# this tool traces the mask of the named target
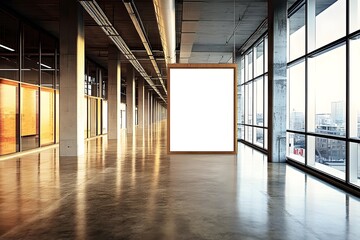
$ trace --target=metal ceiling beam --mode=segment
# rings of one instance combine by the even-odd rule
[[[101,28],[105,33],[113,42],[124,55],[133,66],[147,82],[154,90],[165,103],[166,101],[149,76],[143,67],[139,62],[123,39],[117,31],[109,20],[104,12],[95,0],[79,0],[80,3],[88,13]]]
[[[152,51],[150,42],[147,35],[146,35],[141,18],[136,8],[136,6],[133,0],[123,0],[123,2],[132,21],[138,33],[147,53],[150,60],[153,66],[159,80],[166,94],[167,94],[167,91],[163,81],[162,76],[157,63],[155,59]]]
[[[153,0],[154,7],[158,26],[161,40],[165,56],[166,65],[169,63],[176,63],[176,40],[175,17],[175,0]]]

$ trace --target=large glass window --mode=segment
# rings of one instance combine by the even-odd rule
[[[264,102],[263,83],[263,78],[260,78],[254,81],[254,114],[255,120],[254,118],[255,124],[255,125],[259,126],[263,126],[264,124],[264,107],[263,109]]]
[[[360,187],[359,181],[360,175],[359,161],[360,129],[360,99],[358,91],[360,87],[360,43],[358,31],[360,27],[359,15],[359,0],[306,0],[300,6],[296,6],[289,16],[289,42],[290,46],[288,70],[288,107],[287,156],[290,161],[297,161],[322,173],[341,180],[348,184]],[[307,38],[305,39],[303,32],[299,32],[305,25],[307,30]],[[304,46],[306,47],[306,51],[297,51]]]
[[[259,76],[259,75],[263,74],[264,70],[264,44],[262,40],[255,48],[255,59],[254,63],[255,73],[255,77]]]
[[[237,107],[237,111],[240,115],[242,107],[241,104],[241,90],[238,84],[237,89],[237,100],[238,102]],[[237,123],[237,136],[239,139],[241,134],[240,130],[241,132],[240,118],[241,116],[239,115],[238,117],[239,121]]]
[[[264,142],[264,129],[262,128],[258,128],[254,127],[253,142],[254,144],[262,148],[263,148]]]
[[[105,76],[105,70],[103,69],[93,62],[87,59],[85,66],[85,77],[84,81],[85,93],[86,97],[84,99],[84,116],[87,116],[84,118],[85,124],[85,138],[94,137],[103,134],[103,106],[102,102],[106,97],[107,80],[107,76]]]
[[[238,123],[238,139],[244,139],[244,126],[243,124],[245,123],[244,106],[244,87],[239,85],[238,86]]]
[[[104,99],[107,99],[108,98],[107,93],[107,88],[108,80],[107,73],[104,72],[106,71],[100,71],[102,78],[102,93],[101,97]]]
[[[253,140],[253,127],[247,126],[245,128],[245,140],[250,143],[254,142],[253,141],[252,138]]]
[[[287,152],[287,156],[294,160],[295,160],[304,164],[305,162],[305,135],[292,133],[288,133],[287,136],[287,145],[288,147]]]
[[[240,66],[239,67],[240,71],[239,76],[239,80],[240,84],[243,84],[245,80],[245,59],[242,55],[240,62]]]
[[[237,109],[237,115],[238,119],[237,124],[237,138],[240,139],[244,139],[243,132],[244,134],[244,126],[241,124],[244,124],[244,90],[242,86],[242,85],[244,81],[244,73],[245,75],[244,68],[244,56],[240,56],[235,60],[237,60],[238,68],[238,75],[237,94],[237,102],[238,100]]]
[[[245,88],[246,92],[246,111],[246,123],[252,125],[253,123],[253,89],[252,90],[253,85],[252,82],[250,83],[248,83]]]
[[[264,126],[266,127],[268,126],[267,122],[268,123],[268,94],[268,77],[266,74],[264,77],[264,98],[266,101],[264,103]],[[265,145],[265,149],[266,147],[268,145]]]
[[[268,38],[267,35],[264,39],[264,54],[265,52],[264,57],[265,55],[264,60],[264,67],[265,71],[263,72],[267,73],[268,71]]]
[[[85,85],[86,91],[85,93],[90,96],[98,97],[100,93],[99,74],[99,68],[97,68],[96,64],[90,61],[86,61],[86,73]]]
[[[17,130],[16,118],[17,114],[17,97],[18,87],[17,83],[12,82],[3,80],[0,79],[0,155],[16,152],[17,148],[16,130]]]
[[[238,138],[256,146],[266,149],[267,147],[267,101],[263,101],[267,98],[267,66],[266,68],[267,60],[267,36],[260,38],[255,44],[240,57],[239,66],[240,71],[239,75],[238,94],[239,94],[238,101]]]
[[[291,61],[305,54],[305,6],[302,6],[300,9],[289,18],[289,44],[288,42],[289,48],[289,61]]]
[[[308,131],[324,134],[337,135],[344,136],[346,128],[345,114],[346,100],[346,48],[344,44],[318,56],[309,58],[308,67],[308,87],[309,91],[308,102]]]
[[[309,8],[308,6],[309,31],[308,36],[309,42],[308,46],[309,46],[308,52],[321,47],[342,37],[346,36],[346,0],[313,0],[308,2]]]
[[[355,138],[360,138],[360,96],[359,92],[360,86],[360,66],[359,68],[360,60],[360,40],[359,36],[358,36],[350,40],[350,120],[349,124],[350,132],[350,137]]]
[[[245,81],[247,81],[253,78],[253,54],[251,50],[250,52],[246,54],[245,62],[246,66],[245,71]]]
[[[288,110],[289,128],[290,130],[305,131],[305,62],[303,61],[299,63],[290,67],[288,71],[288,106],[289,112]]]
[[[350,26],[350,32],[353,32],[360,29],[360,2],[357,0],[349,0],[349,6],[350,14],[349,18]]]
[[[338,140],[329,138],[316,137],[312,136],[308,136],[307,146],[308,152],[307,150],[308,165],[317,169],[321,171],[329,174],[340,179],[345,180],[346,158],[346,146],[345,141]]]
[[[350,183],[357,185],[359,188],[360,186],[360,143],[350,143]]]

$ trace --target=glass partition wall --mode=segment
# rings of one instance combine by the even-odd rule
[[[360,30],[360,3],[356,0],[306,0],[298,2],[289,9],[288,22],[289,29],[288,62],[288,111],[287,152],[288,160],[298,163],[346,184],[356,187],[360,187],[360,96],[358,92],[360,88],[360,46],[359,42]]]
[[[241,56],[239,61],[238,94],[238,139],[262,149],[267,149],[267,79],[267,37],[263,36],[249,49]]]
[[[55,87],[58,80],[57,49],[57,40],[32,26],[25,23],[4,11],[0,9],[0,103],[0,155],[38,148],[38,147],[56,143],[58,138],[59,131],[58,130],[59,124],[56,120],[58,116],[58,109],[56,108],[58,99],[54,97],[58,92]]]
[[[107,83],[106,79],[105,70],[90,60],[86,58],[85,65],[85,82],[84,86],[85,88],[84,105],[85,103],[84,111],[84,115],[87,116],[85,124],[85,138],[95,137],[96,136],[107,133],[107,118],[103,116],[106,115],[107,117],[107,99],[106,92]]]
[[[288,19],[287,114],[287,160],[301,165],[354,188],[360,188],[360,96],[358,92],[360,88],[360,3],[356,0],[302,0],[289,7]],[[266,152],[267,147],[267,43],[266,34],[238,58],[239,73],[238,80],[238,137],[240,141],[254,146]]]
[[[59,59],[58,40],[43,31],[23,22],[19,18],[0,9],[0,155],[8,154],[32,149],[57,143],[59,142],[59,85],[60,81],[59,72]],[[107,81],[106,70],[87,59],[85,73],[85,116],[88,116],[85,126],[86,130],[85,139],[107,133],[107,108],[106,93]]]

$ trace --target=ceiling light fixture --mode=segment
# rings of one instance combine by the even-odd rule
[[[0,43],[0,47],[1,47],[7,50],[14,52],[15,50],[14,49],[1,44]]]
[[[41,63],[40,65],[43,67],[48,68],[46,69],[51,69],[51,67],[45,64]],[[36,63],[39,64],[39,62]]]
[[[123,39],[111,23],[101,8],[95,0],[79,0],[80,3],[88,13],[94,20],[102,29],[105,33],[113,42],[124,55],[133,66],[161,98],[166,104],[166,101],[151,79],[142,66],[131,51]]]
[[[51,67],[45,64],[41,63],[40,65],[48,69],[53,69]]]

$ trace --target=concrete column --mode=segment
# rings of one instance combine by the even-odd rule
[[[160,120],[163,120],[163,107],[161,104],[160,111]]]
[[[139,78],[138,81],[138,126],[142,128],[144,127],[144,99],[145,97],[144,80],[143,78]]]
[[[156,93],[153,93],[153,121],[155,124],[156,120],[156,97],[155,99]]]
[[[157,102],[157,111],[156,118],[157,116],[157,121],[160,121],[159,112],[160,114],[160,105],[158,100]]]
[[[144,126],[150,125],[149,124],[149,91],[145,89],[144,92]]]
[[[157,100],[156,102],[156,120],[158,123],[159,119],[158,115],[159,111],[159,104]]]
[[[126,124],[127,132],[131,133],[134,132],[135,128],[135,73],[133,67],[129,64],[128,67],[126,77]]]
[[[152,124],[153,122],[153,94],[150,90],[149,95],[149,123]]]
[[[287,50],[287,1],[279,0],[269,0],[268,3],[268,92],[269,96],[268,103],[268,162],[286,162],[286,105],[287,83]]]
[[[155,98],[154,99],[154,122],[157,122],[157,102]]]
[[[108,139],[118,139],[120,135],[121,123],[121,112],[120,108],[121,98],[121,73],[120,54],[116,46],[110,45],[108,49],[108,128]]]
[[[159,120],[160,120],[164,119],[162,118],[162,114],[163,108],[161,104],[160,103],[159,112]]]
[[[156,122],[157,107],[156,94],[155,92],[154,94],[153,102],[154,108],[153,114],[154,122]]]
[[[160,103],[159,104],[159,112],[158,117],[159,115],[159,122],[161,119],[161,113],[162,107]]]
[[[83,15],[83,9],[77,1],[71,0],[64,0],[60,2],[60,77],[60,115],[60,156],[80,156],[84,154],[84,117],[86,117],[84,113],[84,91],[85,47]]]
[[[154,100],[154,122],[157,122],[156,116],[157,112],[157,103],[155,97]]]

